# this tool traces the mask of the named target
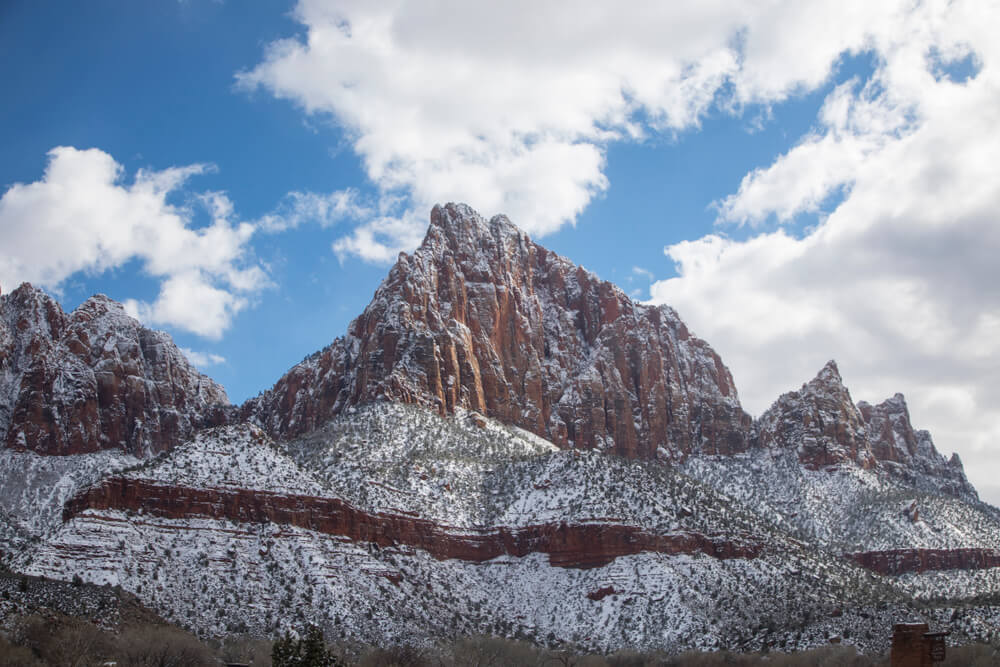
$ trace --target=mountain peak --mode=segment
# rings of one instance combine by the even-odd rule
[[[165,450],[200,427],[225,421],[228,400],[222,387],[193,369],[167,334],[148,330],[126,313],[122,305],[103,295],[92,296],[68,316],[54,299],[26,282],[11,293],[0,298],[0,395],[10,397],[8,405],[0,405],[0,442],[13,449],[30,450],[40,454],[78,454],[113,449],[139,456]]]
[[[829,360],[814,378],[798,390],[784,394],[760,418],[758,425],[761,444],[768,447],[796,446],[800,462],[807,467],[815,469],[852,462],[866,469],[875,464],[868,444],[862,416],[851,400],[849,392],[844,385],[835,360]]]
[[[470,206],[463,203],[449,203],[442,205],[435,205],[431,212],[429,228],[422,247],[432,244],[441,234],[451,248],[456,249],[466,246],[467,250],[474,250],[486,244],[499,243],[502,239],[515,238],[530,241],[528,235],[515,225],[504,214],[495,215],[488,221]]]
[[[731,452],[745,449],[751,419],[741,409],[731,374],[708,344],[692,336],[671,311],[635,305],[619,288],[535,243],[503,214],[486,221],[468,205],[452,203],[434,207],[426,238],[412,256],[401,256],[363,313],[350,326],[348,336],[286,374],[258,404],[244,407],[278,436],[302,434],[350,406],[381,399],[427,405],[446,415],[465,408],[525,429],[566,448],[605,448],[631,458],[684,457],[694,451]],[[298,390],[309,382],[320,383],[308,393],[322,398],[314,401]]]
[[[141,326],[140,323],[129,315],[122,304],[106,295],[100,293],[91,296],[78,306],[71,315],[78,318],[83,314],[87,314],[91,316],[102,316],[110,314],[116,317],[125,318],[136,326]]]
[[[919,476],[940,489],[959,497],[976,498],[976,492],[968,482],[960,459],[956,454],[948,460],[938,452],[929,433],[914,428],[904,394],[898,393],[875,406],[862,401],[857,404],[865,422],[873,454],[888,469],[910,477]]]
[[[27,303],[32,301],[37,302],[44,302],[51,301],[51,297],[43,290],[35,286],[29,282],[23,282],[6,296],[8,299],[12,299],[20,303]]]
[[[819,381],[825,383],[831,383],[839,385],[843,385],[843,381],[837,364],[835,360],[830,359],[817,374],[813,382]]]

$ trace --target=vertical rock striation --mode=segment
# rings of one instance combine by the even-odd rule
[[[730,372],[708,344],[692,335],[672,309],[634,304],[619,288],[538,245],[502,215],[486,221],[466,205],[435,206],[424,242],[412,255],[402,254],[364,312],[350,326],[347,335],[290,370],[271,390],[243,406],[243,416],[254,419],[279,438],[310,431],[350,406],[382,399],[427,405],[446,415],[459,408],[473,410],[540,435],[561,447],[600,448],[631,458],[683,458],[693,453],[728,454],[746,449],[752,420],[741,408]]]
[[[226,421],[228,400],[222,387],[195,370],[167,334],[147,329],[125,313],[121,305],[100,294],[89,299],[68,316],[52,298],[26,283],[9,294],[0,296],[0,436],[5,447],[48,455],[76,454],[115,449],[141,457],[165,450],[191,435],[197,428]]]

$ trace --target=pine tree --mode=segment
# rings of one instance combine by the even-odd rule
[[[309,625],[303,638],[295,640],[287,633],[272,645],[272,667],[340,667],[344,664],[327,648],[321,631],[316,625]]]

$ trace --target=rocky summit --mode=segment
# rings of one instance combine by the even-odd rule
[[[466,205],[435,206],[424,242],[411,254],[401,254],[365,310],[342,336],[291,369],[269,389],[240,407],[229,406],[220,386],[193,370],[166,334],[149,331],[104,296],[93,297],[68,316],[45,294],[26,285],[0,298],[0,546],[5,564],[24,574],[121,586],[165,617],[209,636],[247,632],[268,637],[314,622],[329,636],[390,645],[490,633],[588,650],[795,649],[842,641],[869,652],[886,649],[891,623],[906,618],[950,629],[956,641],[994,639],[1000,611],[1000,511],[979,501],[956,456],[942,457],[928,433],[914,428],[902,394],[878,404],[854,403],[833,361],[755,420],[742,409],[732,377],[720,357],[669,308],[634,303],[618,288],[537,244],[502,215],[486,221]]]
[[[9,294],[0,296],[0,433],[7,448],[49,455],[79,454],[112,449],[143,457],[158,453],[191,436],[196,429],[225,422],[228,400],[222,386],[196,371],[166,333],[149,330],[127,315],[121,305],[100,294],[89,299],[68,315],[48,295],[26,283]]]
[[[305,433],[352,406],[382,399],[427,406],[446,416],[460,407],[528,430],[563,448],[598,449],[637,459],[682,459],[694,453],[733,453],[746,449],[752,420],[741,408],[730,372],[707,343],[692,335],[672,309],[635,304],[617,287],[535,243],[502,215],[486,221],[465,205],[435,206],[427,236],[413,255],[402,254],[364,312],[350,326],[347,335],[288,372],[268,393],[244,406],[245,416],[263,424],[277,438]]]

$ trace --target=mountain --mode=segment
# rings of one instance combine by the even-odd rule
[[[0,297],[0,433],[7,448],[47,455],[62,455],[114,450],[140,456],[158,453],[191,436],[196,429],[223,422],[228,399],[222,387],[194,369],[166,333],[148,330],[126,314],[121,305],[100,294],[89,299],[68,315],[46,294],[26,283],[9,294]]]
[[[12,553],[58,524],[63,502],[80,488],[96,480],[116,466],[125,466],[164,451],[190,438],[198,429],[225,422],[231,409],[223,387],[194,369],[166,333],[149,330],[127,315],[121,305],[102,295],[93,296],[68,315],[50,296],[26,283],[8,294],[0,295],[0,444],[0,553]]]
[[[875,406],[854,403],[833,361],[755,420],[742,410],[730,372],[709,345],[692,334],[672,309],[633,303],[620,289],[538,245],[502,215],[486,221],[465,205],[435,206],[425,241],[412,255],[402,254],[348,333],[291,369],[271,388],[238,408],[227,406],[221,388],[191,369],[166,335],[146,331],[106,297],[95,297],[69,316],[27,285],[4,298],[4,371],[5,423],[14,436],[0,453],[0,537],[7,564],[26,574],[122,586],[166,618],[211,635],[246,631],[269,635],[313,621],[332,636],[385,644],[487,633],[605,651],[617,649],[804,648],[835,640],[882,651],[892,622],[911,617],[950,628],[958,639],[990,639],[1000,619],[1000,511],[981,502],[957,459],[940,456],[929,434],[914,428],[902,394]],[[94,384],[96,425],[73,430],[63,414],[83,414]],[[116,402],[100,402],[100,386],[116,388]]]
[[[728,453],[745,450],[752,420],[741,408],[730,372],[707,343],[693,336],[672,309],[635,304],[617,287],[536,244],[502,215],[487,222],[465,205],[434,207],[427,236],[413,255],[402,254],[364,312],[350,325],[347,335],[290,370],[271,390],[244,406],[244,415],[263,425],[274,436],[283,438],[308,432],[351,406],[382,399],[428,406],[445,416],[462,407],[535,433],[562,448],[603,449],[630,458],[681,459],[695,452]]]

